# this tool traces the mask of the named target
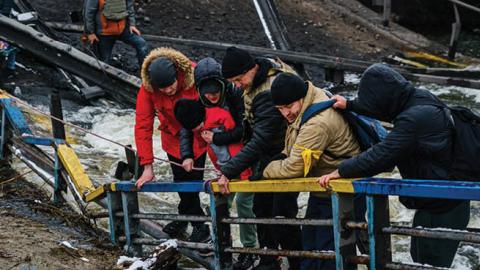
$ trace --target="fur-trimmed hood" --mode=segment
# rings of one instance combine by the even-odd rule
[[[141,74],[142,82],[145,88],[149,92],[153,92],[153,91],[148,74],[148,68],[152,61],[160,57],[165,57],[169,59],[173,62],[176,67],[177,71],[177,78],[180,88],[183,89],[191,87],[194,83],[194,78],[193,74],[194,70],[192,63],[184,54],[174,49],[166,47],[162,47],[153,50],[148,54],[144,61],[142,65]]]

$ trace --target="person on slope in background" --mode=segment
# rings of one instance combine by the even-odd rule
[[[326,187],[331,179],[344,178],[370,177],[397,166],[403,178],[414,179],[432,179],[441,180],[450,178],[449,168],[452,161],[452,147],[454,127],[449,115],[445,112],[443,103],[428,91],[416,88],[399,73],[383,64],[374,64],[365,71],[360,80],[358,96],[355,100],[348,101],[342,96],[333,96],[338,101],[333,105],[338,109],[348,110],[394,124],[393,128],[385,139],[365,152],[341,163],[338,169],[319,178],[319,183]],[[470,201],[459,200],[401,197],[400,200],[407,208],[416,209],[412,227],[437,227],[464,230],[468,224],[470,215]],[[411,247],[410,252],[414,262],[441,267],[450,267],[458,247],[459,241],[411,237]]]
[[[134,6],[134,0],[85,0],[84,5],[84,30],[90,44],[97,49],[94,50],[101,61],[111,64],[111,58],[113,47],[118,39],[135,48],[139,67],[142,66],[143,61],[148,52],[148,47],[146,41],[141,37],[141,33],[136,26]]]
[[[141,69],[142,85],[137,96],[135,134],[135,139],[141,166],[144,166],[144,171],[136,183],[137,187],[141,188],[144,183],[154,180],[153,163],[153,151],[152,140],[154,119],[156,114],[160,122],[161,139],[162,147],[167,154],[169,160],[187,166],[199,168],[204,168],[205,164],[207,145],[204,140],[193,139],[193,159],[182,159],[180,152],[180,138],[181,124],[174,118],[174,104],[182,98],[198,99],[198,93],[195,88],[193,73],[195,64],[180,52],[170,48],[156,48],[146,58]],[[180,202],[178,206],[178,214],[191,215],[205,215],[200,205],[199,193],[179,192]],[[195,170],[187,172],[184,168],[172,164],[171,166],[174,182],[192,181],[192,180],[203,181],[204,174],[203,170]],[[202,222],[192,222],[193,230],[189,240],[193,242],[205,242],[210,240],[210,234],[209,227]],[[164,231],[173,237],[179,236],[187,230],[188,222],[174,221],[165,226]]]

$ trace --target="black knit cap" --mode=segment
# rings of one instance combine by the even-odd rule
[[[231,78],[242,74],[249,70],[255,66],[255,62],[249,52],[232,46],[232,47],[227,48],[225,56],[222,62],[222,74],[226,79]]]
[[[174,109],[174,114],[178,122],[186,129],[191,130],[195,128],[204,121],[206,112],[204,107],[199,101],[187,99],[181,99],[176,102]]]
[[[285,72],[278,75],[274,80],[271,87],[271,92],[273,103],[276,105],[287,105],[292,103],[305,97],[307,93],[308,87],[308,83],[298,76],[294,74]]]
[[[148,68],[148,75],[150,79],[150,83],[154,90],[167,87],[173,84],[176,80],[176,74],[177,76],[176,68],[174,64],[170,59],[163,57],[159,57],[151,62]]]

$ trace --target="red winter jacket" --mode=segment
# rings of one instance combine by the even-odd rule
[[[195,63],[191,62],[186,56],[175,50],[168,48],[159,48],[154,50],[148,55],[143,64],[141,74],[143,83],[137,95],[136,111],[135,140],[138,153],[141,165],[149,164],[153,163],[153,147],[152,140],[154,119],[156,114],[160,122],[158,129],[161,131],[161,141],[163,150],[178,159],[181,159],[180,150],[180,135],[181,125],[175,118],[173,111],[175,103],[181,98],[194,99],[198,99],[198,94],[193,83],[193,70]],[[158,57],[167,57],[177,66],[177,78],[178,86],[176,94],[172,96],[168,96],[159,91],[153,91],[148,75],[148,65]],[[193,146],[195,158],[197,158],[206,152],[207,145],[203,139],[194,138]]]
[[[235,128],[235,122],[230,112],[224,108],[218,107],[206,107],[206,113],[203,130],[210,130],[219,127],[224,127],[225,131],[229,131]],[[231,157],[233,157],[240,151],[243,146],[244,145],[240,142],[236,143],[232,143],[227,146]],[[220,167],[217,163],[217,158],[212,148],[208,147],[207,151],[211,161],[218,170],[220,170]],[[247,180],[251,174],[251,170],[252,169],[248,168],[240,174],[240,179]],[[200,132],[194,132],[194,143],[200,135]]]

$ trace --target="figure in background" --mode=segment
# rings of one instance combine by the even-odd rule
[[[134,5],[134,0],[85,0],[84,5],[84,30],[89,42],[92,46],[97,55],[100,60],[109,64],[111,63],[111,58],[113,47],[118,39],[129,45],[135,48],[139,67],[142,63],[148,52],[147,42],[141,36],[140,31],[136,28]]]

